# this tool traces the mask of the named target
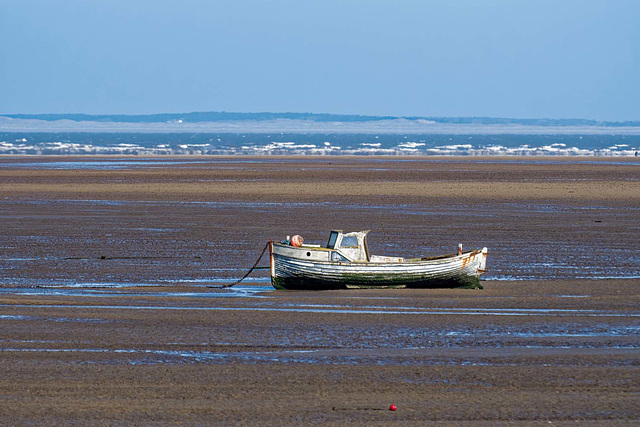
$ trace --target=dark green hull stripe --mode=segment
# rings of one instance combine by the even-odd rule
[[[343,289],[355,288],[370,289],[399,288],[416,288],[420,289],[439,288],[457,288],[482,289],[479,278],[474,276],[461,276],[453,278],[438,278],[403,280],[369,281],[363,280],[347,280],[341,281],[321,280],[313,278],[299,277],[276,277],[272,278],[272,284],[276,289],[283,290],[320,290]]]

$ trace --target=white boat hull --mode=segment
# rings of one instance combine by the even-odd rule
[[[479,275],[484,272],[487,252],[486,248],[465,253],[428,259],[410,260],[398,259],[399,262],[368,262],[330,261],[331,255],[327,249],[304,248],[293,248],[286,245],[274,243],[271,250],[271,275],[273,286],[277,289],[335,289],[358,288],[432,288],[451,287],[480,288]]]

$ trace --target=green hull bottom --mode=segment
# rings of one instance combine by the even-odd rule
[[[353,280],[337,281],[321,280],[313,278],[299,277],[272,277],[272,286],[278,290],[323,290],[346,289],[400,289],[404,288],[423,289],[450,288],[479,289],[483,288],[478,277],[468,276],[463,277],[444,279],[427,279],[407,281],[395,281],[391,280],[379,281],[357,281]]]

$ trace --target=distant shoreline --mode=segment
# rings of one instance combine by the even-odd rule
[[[163,113],[153,114],[83,114],[61,113],[27,114],[12,114],[8,113],[0,115],[8,118],[50,121],[73,121],[77,122],[86,121],[106,123],[110,122],[133,123],[165,123],[169,122],[182,123],[257,121],[292,120],[314,122],[335,122],[356,123],[398,120],[414,121],[424,124],[459,124],[492,125],[556,126],[594,126],[617,127],[640,127],[640,121],[604,121],[588,119],[566,118],[559,119],[545,118],[469,117],[402,116],[378,116],[347,114],[313,113],[299,113],[287,112],[283,113],[263,112],[244,113],[240,112],[224,112],[215,112]]]
[[[387,117],[277,113],[188,113],[184,114],[165,114],[138,116],[113,115],[105,116],[62,114],[48,114],[34,115],[12,114],[0,115],[0,132],[129,133],[287,133],[306,134],[310,133],[343,134],[415,134],[434,135],[438,134],[463,135],[640,135],[640,121],[611,122],[577,119],[532,119]]]

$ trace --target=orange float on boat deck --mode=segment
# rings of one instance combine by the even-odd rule
[[[294,235],[291,239],[291,246],[297,247],[301,247],[304,241],[304,239],[299,235]]]

